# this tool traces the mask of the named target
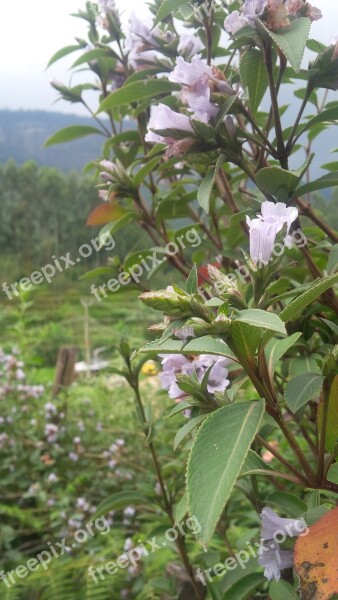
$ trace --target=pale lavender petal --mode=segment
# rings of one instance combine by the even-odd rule
[[[279,517],[273,510],[268,507],[264,507],[260,515],[261,519],[261,537],[267,540],[272,540],[277,533],[282,533],[290,537],[297,537],[306,527],[305,521],[300,519],[291,519]]]
[[[264,569],[264,576],[269,580],[275,579],[277,582],[280,578],[281,574],[281,570],[292,567],[293,565],[293,552],[290,550],[280,550],[276,542],[271,542],[260,547],[258,562]]]
[[[229,35],[233,35],[241,29],[250,24],[247,18],[243,16],[236,10],[231,13],[231,14],[227,16],[224,22],[224,27],[226,31]]]

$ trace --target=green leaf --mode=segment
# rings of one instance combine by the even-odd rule
[[[51,58],[48,63],[47,68],[51,66],[51,65],[65,56],[75,51],[83,49],[81,45],[71,45],[63,48],[57,51]]]
[[[238,581],[226,591],[221,600],[245,600],[249,598],[253,598],[255,589],[262,584],[265,580],[263,573],[250,573],[252,574],[245,575]]]
[[[187,491],[190,516],[195,515],[202,529],[198,536],[203,543],[208,543],[214,531],[221,513],[228,499],[248,453],[252,442],[259,428],[264,412],[264,401],[257,402],[245,402],[226,406],[212,413],[207,417],[197,433],[189,458],[187,472]]]
[[[97,112],[99,113],[104,111],[108,112],[114,108],[148,99],[152,99],[161,94],[168,94],[178,89],[177,85],[170,82],[164,79],[151,79],[143,81],[137,81],[124,86],[113,92],[101,103]]]
[[[139,187],[147,176],[147,175],[151,173],[161,160],[161,157],[155,157],[147,162],[144,166],[139,169],[134,178],[134,183],[136,187]]]
[[[338,463],[336,463],[330,466],[327,476],[328,481],[338,484]]]
[[[149,503],[149,499],[141,495],[137,492],[133,491],[125,491],[123,492],[118,492],[107,498],[101,503],[99,505],[93,517],[94,518],[104,515],[113,510],[117,510],[125,508],[126,506],[133,505],[131,506],[143,505],[147,506]]]
[[[321,392],[324,379],[322,376],[317,373],[304,373],[297,376],[288,383],[285,388],[285,399],[286,403],[293,413],[295,413],[304,406],[311,400],[318,399]]]
[[[270,600],[297,600],[298,596],[290,584],[282,580],[283,581],[271,581],[269,588],[269,596]]]
[[[67,127],[60,130],[54,134],[44,143],[43,147],[49,147],[53,145],[65,143],[74,140],[93,134],[103,135],[102,131],[96,128],[89,126],[76,125]]]
[[[321,320],[337,335],[338,335],[338,325],[326,319],[322,318]]]
[[[300,127],[300,130],[297,135],[297,140],[300,135],[306,131],[311,130],[317,125],[321,125],[321,124],[325,123],[329,124],[330,123],[338,120],[338,105],[326,109],[320,112],[313,117],[307,120],[305,124]]]
[[[263,461],[263,460],[257,453],[250,449],[242,467],[240,474],[241,477],[253,474],[258,470],[260,471],[262,470],[271,471],[271,467]]]
[[[100,249],[104,246],[107,241],[109,235],[111,236],[117,232],[122,229],[134,219],[136,215],[134,212],[130,211],[125,214],[116,221],[107,223],[99,232],[99,245]]]
[[[279,333],[286,334],[286,329],[284,324],[281,320],[276,314],[258,309],[250,309],[242,311],[236,315],[232,322],[234,323],[239,322],[243,322],[248,324],[254,327],[265,329]]]
[[[299,183],[299,176],[289,171],[287,171],[278,167],[266,167],[258,171],[256,178],[257,185],[263,192],[278,197],[279,189],[284,188],[286,191],[289,197],[297,187]]]
[[[313,356],[303,356],[301,357],[292,358],[289,362],[289,377],[293,378],[304,373],[317,373],[321,374],[321,370],[318,364]]]
[[[329,274],[333,274],[338,268],[338,243],[331,248],[327,268],[327,270]]]
[[[267,495],[266,499],[267,503],[272,504],[281,508],[291,517],[298,517],[304,513],[307,509],[307,504],[299,498],[291,493],[287,492],[278,491]]]
[[[216,171],[215,167],[212,167],[205,176],[200,185],[197,194],[197,199],[199,204],[203,210],[207,213],[209,213],[210,207],[210,201],[216,175]]]
[[[88,51],[81,55],[73,64],[71,68],[73,69],[74,68],[80,65],[85,63],[89,63],[91,61],[95,61],[99,59],[103,59],[105,60],[109,59],[113,59],[113,55],[110,53],[106,51],[108,50],[101,48],[96,48]]]
[[[336,445],[338,441],[338,374],[334,380],[330,392],[329,403],[327,421],[326,436],[326,440],[325,445],[328,452],[333,453],[335,450]],[[318,417],[319,427],[321,431],[322,414],[323,406],[321,402],[318,409]]]
[[[239,93],[230,96],[222,105],[219,111],[216,116],[214,127],[215,125],[215,129],[217,132],[219,128],[222,124],[226,115],[229,113],[232,107],[238,99]]]
[[[269,341],[265,349],[265,353],[269,371],[271,377],[273,377],[276,365],[286,352],[295,344],[297,340],[301,337],[302,333],[299,332],[294,334],[287,338],[280,340],[273,338]]]
[[[311,25],[310,19],[306,17],[301,17],[292,21],[291,26],[279,33],[275,33],[271,31],[260,21],[259,22],[266,32],[275,43],[289,61],[295,72],[299,72],[304,53],[307,40]]]
[[[179,8],[186,3],[186,0],[163,0],[160,7],[157,12],[156,15],[153,27],[155,27],[159,23],[165,19]]]
[[[206,417],[205,413],[204,415],[199,415],[199,416],[188,420],[188,422],[181,428],[180,428],[175,437],[174,447],[175,451],[179,445],[195,428],[199,426]]]
[[[233,321],[231,325],[231,338],[238,356],[250,363],[257,350],[261,337],[261,333],[260,329],[239,321]]]
[[[244,52],[240,62],[240,72],[243,88],[248,89],[250,108],[253,115],[256,113],[268,87],[268,76],[262,52],[254,47]]]
[[[211,354],[229,357],[234,360],[236,360],[236,358],[226,343],[219,339],[211,336],[204,336],[204,337],[193,339],[187,343],[183,341],[169,339],[163,340],[159,339],[149,343],[142,347],[139,351],[141,353],[149,353],[156,354],[160,353],[179,354]]]
[[[179,502],[174,506],[174,513],[175,525],[181,522],[183,518],[184,518],[188,511],[188,507],[187,498],[185,494],[181,497],[181,498]]]
[[[292,199],[296,199],[300,197],[319,190],[338,186],[338,170],[327,174],[320,178],[307,184],[305,184],[297,189],[292,195]]]
[[[305,308],[313,302],[326,291],[334,286],[334,284],[338,282],[338,274],[335,274],[328,277],[315,281],[312,287],[290,303],[279,315],[282,321],[286,323],[293,320],[301,314]]]
[[[189,274],[186,284],[186,289],[187,293],[192,295],[197,293],[198,291],[198,275],[197,268],[196,264],[194,264]]]

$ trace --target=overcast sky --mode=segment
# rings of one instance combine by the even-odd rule
[[[85,0],[17,0],[11,2],[4,0],[1,7],[0,38],[0,69],[1,85],[0,108],[25,109],[40,109],[73,112],[78,110],[75,104],[71,106],[61,101],[55,104],[56,93],[48,83],[53,79],[70,84],[70,75],[69,68],[73,59],[64,59],[45,71],[46,66],[50,57],[61,47],[72,44],[75,36],[84,37],[86,32],[85,21],[69,16],[85,5]],[[338,34],[338,0],[314,0],[314,4],[323,11],[324,19],[313,24],[311,36],[329,44],[334,36]],[[125,13],[123,19],[127,21],[128,13],[133,7],[139,16],[147,13],[144,0],[116,0]],[[79,77],[74,83],[81,83]]]

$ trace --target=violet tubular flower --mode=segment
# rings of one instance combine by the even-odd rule
[[[261,513],[261,537],[263,542],[260,548],[258,562],[264,569],[264,575],[269,580],[279,580],[281,575],[281,571],[285,569],[293,566],[293,550],[284,550],[279,547],[287,538],[296,537],[307,532],[308,528],[304,518],[296,519],[280,518],[270,507],[265,507]]]
[[[250,256],[255,265],[259,262],[265,265],[270,261],[276,241],[277,234],[286,226],[286,236],[283,243],[290,248],[291,242],[289,234],[292,223],[298,218],[298,210],[294,207],[288,207],[283,203],[276,203],[264,201],[261,208],[261,214],[254,219],[247,218],[247,223],[249,227],[250,239]]]
[[[148,126],[148,131],[145,137],[145,141],[152,143],[164,143],[168,145],[173,145],[175,141],[172,137],[165,137],[156,133],[156,130],[177,129],[188,133],[192,133],[193,129],[188,116],[174,111],[164,104],[160,104],[156,106],[151,107],[151,114]]]
[[[170,397],[179,401],[188,395],[180,389],[177,380],[177,376],[180,372],[185,375],[191,375],[195,374],[199,382],[201,382],[209,368],[210,370],[208,380],[207,389],[210,394],[221,393],[229,386],[228,371],[227,367],[232,361],[224,357],[207,354],[201,355],[191,359],[183,355],[159,355],[162,359],[162,371],[160,378],[162,388],[168,391]]]

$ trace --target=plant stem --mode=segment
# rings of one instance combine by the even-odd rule
[[[219,169],[218,173],[216,175],[216,181],[220,194],[221,198],[227,203],[230,209],[233,214],[237,214],[240,212],[232,193],[232,191],[227,178],[223,170]],[[247,237],[249,234],[248,226],[245,221],[241,221],[240,225]]]
[[[153,442],[149,442],[148,444],[151,454],[155,472],[159,483],[165,511],[173,527],[175,526],[175,520],[173,514],[172,506],[168,496],[164,481],[162,476],[161,469]],[[190,562],[184,538],[181,532],[178,532],[176,543],[179,554],[192,586],[195,594],[196,600],[204,600],[196,582],[193,568]],[[141,421],[146,439],[148,438],[149,432],[149,428],[144,409],[139,389],[138,381],[134,378],[129,360],[127,362],[130,375],[129,383],[133,389],[138,409],[138,413]]]
[[[275,421],[277,422],[288,442],[299,462],[302,467],[305,474],[308,482],[311,487],[318,488],[318,482],[315,474],[312,468],[306,458],[295,437],[289,428],[285,420],[279,406],[274,417]]]
[[[305,485],[307,485],[307,480],[301,475],[300,475],[298,470],[290,463],[284,458],[282,454],[281,454],[265,440],[261,436],[257,434],[256,438],[260,445],[264,447],[282,464],[289,470],[294,473],[301,482]]]
[[[331,389],[334,377],[332,376],[324,378],[323,389],[323,395],[322,393],[323,403],[322,419],[319,446],[318,478],[322,482],[324,478],[325,468],[325,461],[326,439],[328,416],[329,412],[330,396]]]
[[[272,46],[270,42],[265,49],[265,59],[269,82],[270,95],[271,99],[273,113],[277,144],[278,158],[283,169],[288,169],[288,160],[285,146],[284,142],[283,133],[279,109],[278,102],[277,90],[275,84],[273,71],[272,54]]]
[[[303,114],[312,91],[311,88],[308,87],[301,106],[297,116],[292,130],[287,143],[286,148],[289,153],[292,150],[294,137],[297,131],[298,126],[300,122],[301,118]]]
[[[333,242],[338,243],[338,234],[327,225],[313,210],[309,203],[304,202],[302,199],[298,198],[296,201],[296,203],[300,209],[303,215],[307,217],[319,227],[322,231],[328,235]]]

